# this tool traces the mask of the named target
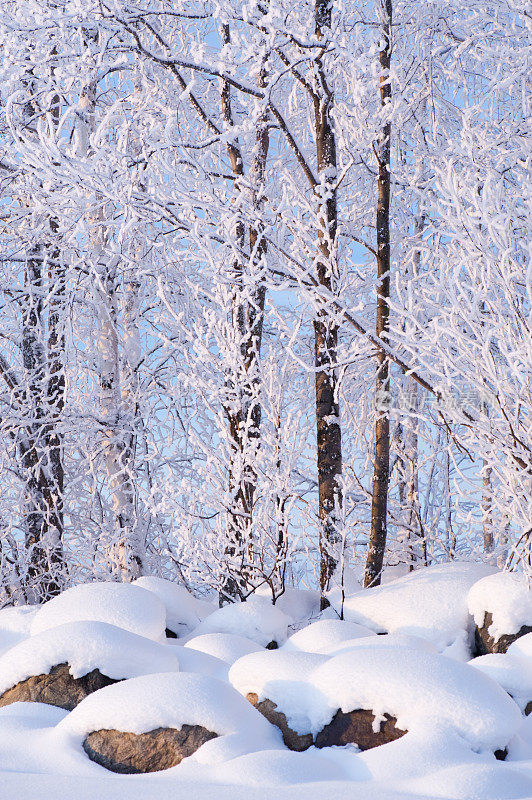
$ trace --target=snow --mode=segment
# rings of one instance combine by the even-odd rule
[[[238,757],[218,767],[216,776],[218,781],[231,782],[238,784],[257,786],[283,786],[302,783],[304,784],[328,780],[335,781],[347,778],[347,774],[335,760],[327,757],[326,751],[318,752],[314,750],[310,752],[298,753],[280,750],[266,750]]]
[[[227,662],[206,652],[203,652],[198,649],[176,645],[173,645],[173,649],[178,657],[180,669],[185,672],[196,672],[213,677],[225,680],[227,679],[228,666]],[[168,646],[172,646],[172,641],[171,639]]]
[[[165,641],[165,628],[166,610],[164,605],[158,597],[142,588],[130,584],[110,582],[96,582],[71,587],[42,605],[32,620],[30,632],[32,636],[67,622],[90,621],[104,622],[157,641]]]
[[[507,655],[524,657],[532,659],[532,633],[527,633],[510,644],[507,651]]]
[[[192,638],[187,641],[183,649],[190,648],[212,656],[228,664],[232,664],[241,657],[247,654],[263,650],[263,648],[254,641],[243,636],[231,633],[207,633]]]
[[[38,606],[20,606],[16,607],[6,607],[0,610],[0,655],[15,645],[29,636],[31,623],[33,618],[38,610]]]
[[[358,647],[385,648],[408,647],[414,649],[418,649],[426,652],[437,653],[437,651],[433,644],[427,640],[420,637],[402,633],[395,633],[369,637],[364,637],[347,640],[325,651],[331,656],[346,652]]]
[[[272,727],[251,705],[226,683],[204,675],[180,672],[170,672],[141,676],[105,687],[87,697],[57,725],[56,729],[59,733],[68,735],[80,745],[91,730],[112,729],[140,734],[162,727],[181,728],[184,724],[199,725],[220,735],[227,735],[244,732],[251,737],[256,736],[264,738],[267,744],[271,743]]]
[[[39,608],[38,606],[22,605],[24,606],[11,606],[5,607],[0,610],[0,630],[11,631],[25,635],[30,635],[30,627],[33,619]]]
[[[500,572],[479,580],[471,589],[468,596],[468,606],[477,626],[483,626],[485,613],[489,611],[492,615],[492,622],[487,631],[496,641],[504,634],[515,634],[523,625],[532,625],[532,594],[527,578],[523,575],[510,572]]]
[[[481,656],[469,661],[470,665],[481,671],[495,681],[506,691],[510,694],[523,711],[532,699],[532,659],[526,657],[508,653],[504,654],[495,653]]]
[[[291,618],[292,622],[291,626],[299,627],[320,614],[320,592],[315,590],[309,590],[287,587],[284,591],[276,600],[275,607]],[[256,589],[255,596],[258,597],[271,598],[271,592],[268,586]]]
[[[504,747],[521,725],[521,716],[518,706],[498,684],[472,667],[435,654],[403,647],[391,648],[368,648],[360,647],[330,659],[311,674],[312,683],[323,695],[325,705],[329,706],[329,720],[339,707],[345,712],[361,708],[372,710],[377,717],[387,713],[397,718],[397,726],[406,731],[431,728],[452,729],[458,732],[476,748],[494,750]],[[324,710],[316,706],[311,724],[312,733],[317,733],[322,725]]]
[[[122,679],[162,671],[179,670],[178,654],[173,650],[144,637],[102,622],[88,621],[63,624],[40,633],[17,644],[0,657],[0,694],[29,677],[48,673],[53,666],[68,662],[72,678],[79,678],[96,668],[112,679]]]
[[[448,576],[437,567],[426,570],[423,595],[418,572],[348,598],[370,596],[372,609],[371,631],[358,620],[339,620],[331,609],[289,638],[279,650],[265,650],[262,643],[283,635],[287,622],[294,628],[313,615],[311,598],[300,597],[287,616],[264,598],[253,598],[249,610],[239,603],[228,613],[211,612],[192,632],[177,640],[163,637],[164,612],[181,621],[183,631],[192,623],[196,600],[180,586],[160,584],[158,593],[140,585],[132,586],[159,609],[157,625],[149,624],[143,605],[123,602],[120,610],[106,609],[123,623],[120,627],[96,619],[69,621],[70,610],[50,614],[54,624],[28,638],[30,627],[46,607],[0,610],[0,632],[23,638],[0,657],[0,687],[48,670],[57,663],[68,662],[75,678],[95,668],[115,679],[126,678],[87,697],[71,712],[37,703],[15,703],[0,709],[0,795],[28,800],[52,797],[80,800],[157,800],[188,796],[196,800],[261,800],[272,795],[281,800],[436,800],[529,800],[532,796],[532,717],[521,716],[532,686],[532,634],[521,637],[502,655],[485,656],[464,664],[448,657],[466,658],[472,622],[466,606],[467,585],[475,578],[468,565],[456,564]],[[139,733],[166,725],[178,727],[185,723],[202,725],[220,734],[175,768],[150,775],[117,776],[91,761],[81,746],[88,732],[107,727]],[[281,734],[245,698],[249,691],[274,701],[297,733],[318,733],[338,709],[369,708],[378,716],[389,712],[408,733],[394,742],[361,753],[354,745],[293,753],[284,746]],[[445,587],[459,595],[436,607]],[[507,762],[495,761],[493,751],[507,746]],[[89,612],[102,616],[105,608],[101,595]],[[232,630],[201,632],[203,623]],[[74,597],[74,616],[82,613],[82,603]],[[125,626],[150,632],[151,638],[130,631]],[[379,627],[394,632],[376,636]],[[415,597],[424,610],[416,615]]]
[[[428,639],[441,651],[454,643],[464,632],[471,628],[466,597],[472,585],[494,571],[489,565],[467,562],[454,562],[423,568],[384,585],[363,590],[347,597],[344,604],[344,618],[366,626],[377,632],[397,632],[413,634]]]
[[[246,637],[264,647],[274,640],[280,645],[286,640],[288,626],[291,621],[289,617],[265,598],[253,597],[242,603],[232,603],[218,609],[203,620],[195,630],[196,635],[211,633],[230,633]]]
[[[183,585],[154,576],[142,576],[134,581],[133,584],[153,593],[164,603],[166,610],[166,627],[179,636],[189,633],[207,616],[215,610],[215,604],[194,597]]]
[[[374,632],[368,628],[359,624],[338,619],[320,619],[292,635],[283,645],[283,650],[297,650],[316,653],[328,652],[344,642],[361,637],[374,636]]]

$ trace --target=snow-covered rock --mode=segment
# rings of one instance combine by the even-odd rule
[[[393,633],[376,636],[356,638],[347,640],[325,651],[330,656],[337,655],[359,647],[388,648],[404,647],[421,650],[426,652],[437,653],[436,647],[428,640],[420,637],[404,633]]]
[[[0,656],[0,696],[20,683],[35,676],[48,675],[53,667],[67,663],[70,676],[76,680],[95,670],[110,679],[119,680],[162,671],[179,670],[179,661],[175,651],[144,637],[102,622],[78,622],[63,624],[26,639]]]
[[[226,604],[204,619],[194,631],[195,635],[210,633],[230,633],[246,637],[262,646],[266,646],[273,641],[280,645],[286,640],[288,626],[291,621],[289,617],[265,598],[253,597],[244,602]]]
[[[532,659],[508,653],[504,654],[500,653],[487,654],[471,660],[469,664],[478,669],[495,681],[512,696],[523,712],[532,707]]]
[[[468,606],[477,627],[476,636],[477,650],[482,653],[491,652],[505,653],[512,642],[521,636],[532,631],[532,591],[526,576],[510,572],[500,572],[484,578],[473,585],[468,596]]]
[[[507,652],[508,655],[532,659],[532,633],[528,633],[520,637],[509,645]]]
[[[493,568],[487,565],[469,562],[453,562],[420,569],[385,585],[363,590],[346,598],[344,605],[344,617],[348,620],[367,626],[377,632],[396,632],[407,633],[429,639],[441,652],[471,627],[471,619],[468,612],[467,597],[470,588],[483,577],[493,572]]]
[[[207,633],[190,638],[182,649],[192,649],[211,656],[228,664],[232,664],[243,656],[253,652],[263,651],[262,647],[254,641],[243,636],[231,633]]]
[[[243,695],[272,723],[282,731],[284,743],[291,749],[301,751],[311,746],[313,740],[309,732],[309,726],[315,704],[321,702],[315,689],[307,679],[315,669],[327,660],[327,656],[300,651],[272,650],[245,656],[235,663],[229,671],[229,681]]]
[[[313,672],[310,679],[323,698],[323,705],[316,704],[310,726],[312,732],[317,733],[323,725],[323,718],[331,718],[338,709],[347,712],[356,709],[369,709],[380,719],[387,713],[396,717],[398,728],[408,731],[439,728],[457,730],[474,748],[495,750],[504,748],[521,725],[521,714],[517,705],[498,684],[472,667],[435,654],[401,647],[382,648],[358,648],[330,659]]]
[[[134,581],[133,584],[153,593],[164,603],[166,610],[166,627],[177,635],[182,636],[193,631],[205,617],[212,613],[216,607],[213,603],[196,598],[183,586],[156,576],[142,576]]]
[[[32,620],[30,631],[32,636],[68,622],[90,621],[103,622],[157,641],[165,641],[165,630],[166,610],[164,604],[153,593],[134,585],[114,582],[97,582],[71,587],[42,605]]]
[[[220,737],[241,734],[260,746],[274,746],[279,737],[263,717],[227,683],[204,675],[172,672],[144,676],[120,682],[104,688],[86,698],[65,718],[57,726],[58,734],[67,736],[73,746],[80,747],[89,733],[99,730],[114,730],[136,734],[143,734],[158,728],[173,728],[179,730],[185,725],[200,726],[215,733]]]
[[[338,619],[321,619],[303,628],[288,638],[281,648],[285,650],[293,650],[317,653],[325,653],[333,650],[344,642],[367,636],[375,636],[374,632],[368,628],[359,624]]]

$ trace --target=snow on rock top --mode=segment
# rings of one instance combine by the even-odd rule
[[[162,727],[181,728],[184,724],[201,726],[220,735],[225,735],[246,731],[251,735],[259,732],[270,733],[270,725],[256,710],[227,683],[205,675],[171,672],[138,677],[105,687],[87,697],[57,726],[57,730],[71,735],[82,741],[87,734],[95,730],[110,729],[140,734]]]
[[[283,645],[283,650],[289,650],[304,651],[314,653],[323,653],[335,648],[346,641],[369,636],[375,636],[374,632],[368,628],[359,624],[338,619],[321,619],[307,626],[291,636]]]
[[[489,565],[467,562],[454,562],[424,568],[381,586],[363,590],[346,598],[344,605],[344,618],[365,625],[378,632],[398,632],[409,633],[430,639],[440,651],[450,644],[459,636],[461,631],[469,627],[469,617],[467,603],[467,595],[471,586],[494,570]]]
[[[245,602],[228,604],[216,610],[202,621],[195,631],[197,635],[209,633],[228,633],[240,635],[252,640],[263,646],[275,640],[279,645],[286,640],[288,624],[291,622],[290,618],[265,598],[254,597],[249,599]]]
[[[492,615],[492,624],[488,627],[488,632],[496,641],[504,634],[515,634],[523,625],[532,625],[532,592],[525,576],[509,572],[500,572],[486,577],[474,584],[469,593],[468,598],[469,611],[473,615],[475,622],[479,627],[483,626],[485,613],[489,611]]]
[[[259,702],[265,699],[271,700],[286,716],[289,726],[298,733],[307,733],[311,724],[311,720],[316,714],[325,711],[326,717],[328,709],[309,679],[314,670],[327,662],[327,655],[297,651],[274,650],[256,653],[245,656],[235,663],[229,671],[229,681],[244,697],[249,693],[256,693]],[[329,721],[330,717],[324,719],[323,724]]]
[[[215,610],[214,604],[195,597],[183,586],[156,576],[142,576],[133,582],[133,584],[153,593],[163,602],[166,608],[166,627],[180,636],[190,632],[207,616]]]
[[[387,712],[397,718],[397,727],[409,731],[432,730],[436,728],[454,730],[464,737],[475,748],[493,750],[504,747],[520,727],[522,718],[518,706],[498,684],[472,667],[432,653],[400,647],[387,649],[373,648],[368,645],[334,657],[313,672],[310,679],[329,705],[329,720],[338,708],[345,712],[358,709],[372,710],[377,719]],[[323,720],[323,709],[315,708],[316,718],[311,721],[316,732]]]
[[[195,636],[188,640],[184,647],[193,649],[212,656],[228,664],[232,664],[243,656],[252,653],[259,651],[263,651],[263,648],[255,642],[243,636],[229,633],[211,633]]]
[[[511,695],[523,712],[532,698],[532,660],[516,655],[495,653],[481,656],[471,660],[469,664],[478,669],[495,681],[506,691]]]
[[[532,632],[520,637],[509,646],[507,651],[507,655],[515,656],[532,659]]]
[[[383,635],[368,637],[358,638],[347,640],[327,650],[327,654],[331,656],[346,652],[358,647],[387,648],[405,647],[424,651],[434,653],[438,652],[436,648],[431,642],[426,639],[408,634],[400,633],[392,633]]]
[[[71,587],[42,605],[31,623],[31,636],[68,622],[89,621],[104,622],[117,627],[157,641],[164,641],[166,612],[164,604],[153,593],[135,585],[113,582],[97,582]]]
[[[24,640],[0,656],[0,694],[29,677],[49,673],[53,666],[68,662],[71,676],[76,679],[96,669],[108,677],[116,680],[162,671],[179,670],[178,657],[174,650],[145,638],[106,623],[89,621],[63,624]]]

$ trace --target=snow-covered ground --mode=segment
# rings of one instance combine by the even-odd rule
[[[369,591],[361,589],[346,598],[343,621],[332,607],[319,615],[313,597],[292,589],[280,608],[273,608],[264,597],[220,610],[159,579],[142,579],[137,586],[97,584],[73,588],[41,607],[0,610],[0,694],[20,682],[67,662],[74,679],[96,669],[118,681],[88,695],[72,711],[38,702],[15,702],[0,708],[0,799],[165,800],[170,797],[191,800],[256,800],[273,796],[293,800],[432,800],[503,800],[532,798],[532,718],[523,713],[532,698],[532,633],[511,644],[507,653],[474,657],[474,620],[481,624],[487,606],[500,633],[514,633],[529,622],[529,589],[521,580],[513,588],[520,605],[504,589],[509,580],[476,563],[429,567]],[[182,725],[201,726],[217,734],[174,768],[142,775],[116,774],[90,760],[83,747],[85,736],[99,729],[141,734],[163,727],[179,729]],[[339,713],[366,709],[374,715],[374,733],[388,714],[405,735],[363,752],[354,744],[293,751],[284,745],[282,734],[245,697],[250,692],[258,701],[271,700],[295,733],[315,737]],[[165,626],[181,637],[164,639]],[[506,760],[496,760],[495,751],[507,751]],[[274,640],[280,649],[265,648]]]

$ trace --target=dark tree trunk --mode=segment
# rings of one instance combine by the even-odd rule
[[[50,402],[60,387],[52,385],[52,392],[48,381],[43,314],[43,258],[40,248],[35,250],[25,267],[25,293],[22,315],[22,350],[25,379],[28,422],[25,441],[21,447],[26,485],[25,515],[26,519],[26,548],[28,555],[27,589],[34,598],[42,601],[60,592],[62,587],[61,575],[63,567],[62,548],[63,526],[63,476],[60,440],[50,413]]]
[[[387,536],[387,509],[389,477],[390,436],[389,413],[389,360],[381,350],[377,354],[378,366],[376,380],[376,402],[377,418],[375,428],[375,442],[370,537],[364,582],[366,587],[380,584]],[[383,128],[378,151],[378,194],[376,220],[377,238],[377,292],[376,337],[386,340],[389,329],[390,256],[390,190],[391,178],[390,147],[391,123],[386,123]],[[382,0],[382,28],[383,44],[379,56],[381,70],[380,83],[380,104],[383,109],[391,102],[390,66],[391,56],[392,0]]]
[[[320,588],[322,595],[322,606],[338,561],[339,534],[338,525],[342,502],[341,476],[342,470],[342,453],[337,371],[335,366],[337,361],[338,328],[327,309],[320,309],[314,322],[314,339],[318,483],[319,501]],[[320,177],[316,190],[318,202],[318,233],[319,249],[317,267],[318,282],[329,291],[335,291],[336,264],[337,206],[336,170],[337,166],[336,143],[332,114],[334,97],[328,85],[321,56],[315,60],[316,89],[313,99],[318,173]],[[317,0],[315,7],[316,36],[322,39],[331,25],[332,4],[327,0]]]

